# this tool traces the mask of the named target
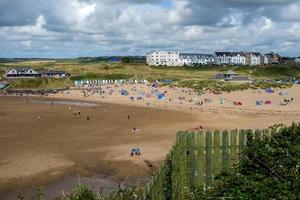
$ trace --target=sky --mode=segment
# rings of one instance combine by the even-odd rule
[[[0,0],[0,57],[37,58],[65,58],[89,56],[108,56],[143,55],[150,50],[174,50],[193,53],[212,53],[216,51],[251,51],[268,52],[272,51],[287,56],[300,56],[300,0]]]

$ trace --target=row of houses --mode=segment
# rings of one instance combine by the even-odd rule
[[[152,51],[146,54],[146,64],[153,66],[181,66],[206,65],[210,65],[214,64],[219,65],[243,65],[256,66],[272,64],[278,64],[280,56],[272,52],[268,54],[264,54],[257,52],[216,52],[213,54],[184,53],[176,51]]]
[[[52,70],[48,71],[42,70],[36,70],[30,67],[16,67],[12,68],[6,69],[5,78],[11,79],[16,78],[35,78],[39,77],[56,78],[65,78],[70,75],[68,74],[64,71],[60,71]]]

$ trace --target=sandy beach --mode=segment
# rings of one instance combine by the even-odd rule
[[[146,180],[157,168],[168,152],[175,139],[176,132],[180,130],[192,130],[200,126],[205,130],[247,128],[266,128],[271,125],[278,123],[290,124],[291,122],[300,120],[300,86],[296,85],[288,89],[275,89],[271,95],[263,90],[250,90],[219,94],[205,94],[200,96],[191,90],[180,88],[158,87],[154,89],[145,84],[119,86],[109,85],[102,87],[103,91],[101,95],[94,89],[72,90],[43,97],[0,97],[0,186],[1,190],[0,195],[10,200],[20,192],[29,192],[28,188],[44,187],[52,197],[61,193],[61,187],[66,187],[66,191],[76,182],[76,178],[66,184],[61,183],[66,180],[78,175],[82,177],[94,177],[99,187],[99,176],[104,176],[117,183],[128,176],[130,181]],[[141,149],[142,155],[138,157],[130,157],[130,151],[134,146]],[[130,93],[126,96],[120,95],[120,90],[126,90]],[[294,99],[285,106],[279,105],[285,100],[290,100]],[[164,99],[157,99],[157,94],[164,93]],[[261,99],[264,104],[257,106],[256,99]],[[239,106],[233,105],[234,100],[243,103]],[[60,184],[60,189],[54,187],[53,184]],[[285,92],[285,96],[279,95],[280,92]],[[265,104],[269,99],[272,104]],[[223,104],[220,103],[220,98],[224,100]],[[139,96],[144,98],[137,101]],[[133,131],[134,127],[138,131]],[[199,105],[202,100],[203,104]],[[80,111],[80,115],[76,112]]]

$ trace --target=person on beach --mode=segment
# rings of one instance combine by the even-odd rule
[[[42,121],[41,120],[41,116],[38,116],[38,122]]]
[[[73,113],[76,117],[77,114],[76,109],[75,111],[74,109]]]
[[[90,120],[90,118],[91,117],[87,116],[87,120]]]
[[[130,120],[130,115],[128,115],[128,120]]]
[[[80,110],[77,110],[77,114],[80,115],[81,114]]]

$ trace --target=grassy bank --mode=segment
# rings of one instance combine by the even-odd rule
[[[220,91],[227,92],[242,90],[251,89],[265,89],[270,87],[279,88],[287,88],[292,86],[292,84],[286,83],[266,82],[256,82],[252,83],[246,82],[231,82],[212,80],[184,80],[174,84],[175,86],[191,88],[200,93],[205,91],[216,92]]]
[[[18,79],[11,82],[10,89],[50,89],[59,88],[63,88],[69,85],[70,83],[70,81],[66,79],[51,79],[41,78],[37,78],[35,79]]]
[[[212,78],[215,74],[224,72],[230,70],[236,71],[240,75],[250,76],[254,79],[259,80],[285,80],[293,78],[300,78],[300,67],[295,65],[256,67],[243,66],[239,67],[230,66],[228,67],[213,66],[183,67],[152,67],[139,63],[111,63],[107,62],[87,63],[82,63],[80,59],[59,59],[57,60],[35,60],[17,61],[15,62],[11,61],[0,64],[0,68],[10,68],[16,66],[30,66],[35,69],[46,70],[63,70],[71,74],[71,81],[80,80],[111,79],[137,79],[158,80],[170,79],[182,82],[185,85],[194,85],[194,83],[191,84],[187,81],[207,81]],[[227,91],[235,90],[235,88],[248,88],[247,84],[222,84],[211,82],[206,82],[214,85],[212,86]],[[208,87],[204,82],[196,84],[199,86],[192,86],[199,88]],[[36,84],[40,87],[51,87],[46,84]],[[56,80],[58,85],[61,85],[61,81]],[[23,85],[17,84],[19,88]],[[54,84],[51,80],[49,83]]]

